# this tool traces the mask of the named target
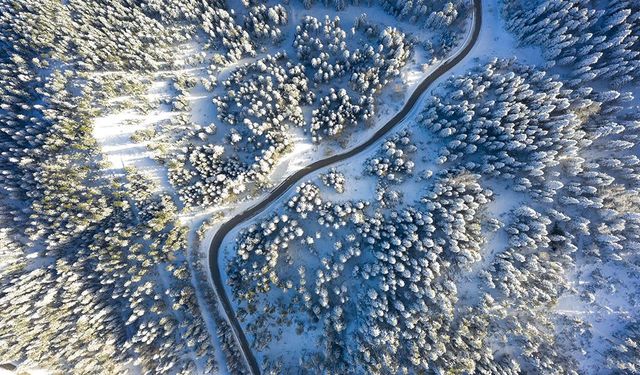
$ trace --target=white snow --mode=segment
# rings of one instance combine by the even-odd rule
[[[132,141],[131,137],[136,131],[146,129],[151,125],[170,118],[173,114],[167,111],[155,110],[147,114],[141,114],[130,109],[119,113],[107,114],[94,119],[93,134],[99,145],[109,165],[105,170],[109,173],[118,176],[124,175],[124,167],[136,167],[147,175],[160,187],[167,190],[171,188],[168,179],[166,169],[153,159],[153,153],[147,148],[148,142],[138,143]],[[167,82],[154,82],[148,96],[152,99],[161,96],[167,88]],[[116,98],[112,101],[122,100],[124,98]]]

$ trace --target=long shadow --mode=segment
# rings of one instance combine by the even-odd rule
[[[406,117],[424,92],[437,80],[466,57],[476,43],[479,35],[482,23],[482,11],[481,0],[474,0],[473,29],[471,37],[463,49],[440,66],[420,83],[411,96],[400,111],[365,142],[346,152],[329,157],[315,162],[298,171],[284,180],[264,199],[255,205],[227,221],[218,229],[211,242],[209,250],[209,266],[214,288],[222,305],[233,332],[239,343],[244,357],[251,373],[255,375],[260,374],[260,368],[255,357],[252,352],[248,341],[241,328],[225,290],[219,267],[218,257],[222,243],[225,237],[234,227],[258,214],[300,180],[309,174],[319,169],[349,158],[363,151],[387,134]]]

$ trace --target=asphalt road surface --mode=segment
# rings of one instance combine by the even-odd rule
[[[260,374],[260,368],[252,351],[247,339],[242,330],[225,290],[223,281],[221,277],[218,260],[221,246],[225,237],[234,227],[255,216],[307,175],[319,169],[349,158],[363,151],[390,132],[394,127],[402,121],[415,105],[420,97],[434,82],[445,74],[467,56],[477,41],[481,29],[482,17],[481,0],[474,0],[473,28],[471,37],[467,41],[463,49],[442,64],[420,83],[400,111],[365,142],[346,152],[317,161],[303,168],[287,178],[260,202],[224,223],[215,234],[209,247],[209,267],[214,287],[243,355],[250,372],[255,375]]]

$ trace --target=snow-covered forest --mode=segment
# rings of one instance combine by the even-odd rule
[[[416,19],[383,4],[321,4],[207,1],[203,0],[85,1],[0,1],[0,366],[21,371],[43,370],[54,373],[242,373],[247,371],[235,338],[218,303],[199,244],[205,239],[204,229],[222,219],[221,207],[268,187],[274,166],[302,139],[309,144],[371,128],[394,106],[383,101],[409,93],[407,77],[416,72],[421,76],[460,43],[468,26],[469,3],[436,3]],[[447,8],[444,26],[435,27],[425,19]]]
[[[372,373],[418,373],[425,369],[446,373],[588,373],[621,372],[636,373],[637,359],[638,290],[640,283],[638,272],[638,159],[635,152],[640,114],[626,110],[633,97],[630,92],[600,91],[584,86],[575,87],[544,71],[512,60],[494,59],[444,83],[424,104],[423,111],[406,128],[386,138],[365,160],[359,173],[343,164],[298,185],[275,210],[243,229],[229,258],[228,273],[240,318],[254,338],[254,349],[263,354],[265,372],[278,373],[296,364],[308,371]],[[329,176],[341,175],[347,180],[346,189],[336,192]],[[316,338],[313,343],[288,347],[296,335]]]
[[[349,150],[371,138],[417,93],[420,84],[472,40],[473,0],[284,0],[13,0],[0,3],[0,373],[157,374],[241,374],[254,372],[233,321],[238,321],[262,373],[411,374],[640,374],[640,162],[638,150],[640,131],[640,4],[634,0],[482,0],[482,30],[469,55],[434,83],[394,129],[361,153],[310,173],[279,197],[269,197],[270,191],[303,167]],[[273,199],[269,206],[228,233],[218,264],[234,311],[229,316],[213,283],[209,244],[223,223],[263,199]],[[501,58],[488,50],[498,45]]]
[[[640,371],[638,296],[640,285],[639,263],[638,136],[640,121],[635,73],[635,3],[620,1],[603,10],[592,2],[510,2],[500,4],[505,24],[522,46],[535,45],[546,62],[535,67],[513,59],[481,57],[441,84],[421,105],[422,110],[396,131],[360,155],[312,175],[253,221],[236,231],[227,248],[227,273],[238,314],[266,373],[317,371],[331,373],[543,373],[634,374]],[[569,20],[562,7],[574,7],[575,19],[591,13],[599,15],[587,33],[586,22]],[[591,49],[603,60],[578,57]],[[340,190],[333,187],[334,175],[346,181]],[[569,33],[573,26],[582,33]]]

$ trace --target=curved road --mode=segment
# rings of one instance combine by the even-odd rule
[[[218,230],[212,239],[209,250],[209,266],[214,288],[224,309],[233,332],[239,344],[245,360],[251,373],[255,375],[260,374],[260,368],[251,350],[249,343],[240,326],[225,290],[218,263],[219,251],[225,237],[234,227],[258,214],[300,180],[309,174],[319,169],[354,156],[366,149],[384,136],[407,116],[422,94],[437,80],[466,57],[477,41],[481,29],[482,17],[481,0],[474,0],[473,23],[473,31],[464,48],[455,55],[444,62],[419,84],[400,111],[365,142],[346,152],[329,157],[315,162],[298,171],[287,178],[279,185],[264,199],[255,205],[224,223]]]

